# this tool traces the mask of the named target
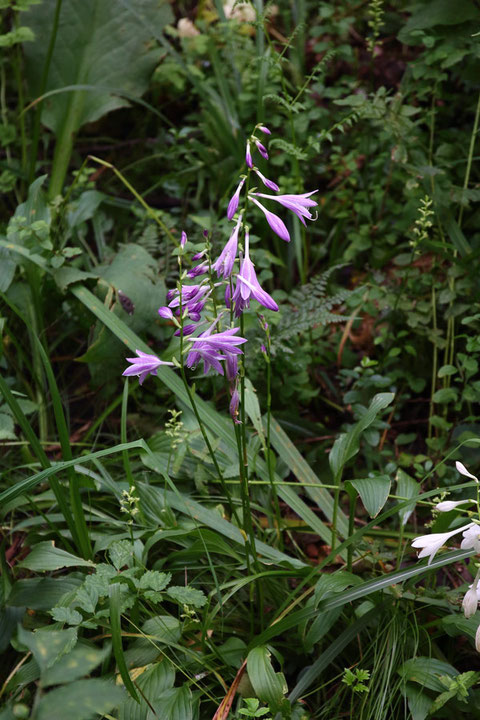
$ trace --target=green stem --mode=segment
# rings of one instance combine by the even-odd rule
[[[437,375],[438,357],[438,351],[436,339],[437,335],[437,325],[436,302],[436,294],[434,285],[432,285],[432,317],[434,334],[433,351],[432,376],[431,381],[431,387],[430,402],[428,424],[428,438],[430,439],[432,435],[432,426],[431,421],[435,411],[435,406],[433,398],[435,392]]]

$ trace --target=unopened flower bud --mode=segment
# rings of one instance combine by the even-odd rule
[[[464,614],[467,619],[471,617],[476,613],[478,606],[478,600],[477,591],[475,587],[471,587],[467,592],[464,597],[462,602],[462,606]]]
[[[269,159],[269,156],[266,148],[265,147],[259,140],[255,139],[255,143],[261,155],[267,160]]]
[[[247,141],[246,150],[246,154],[245,158],[247,166],[251,169],[253,167],[253,163],[251,154],[250,145],[250,141]]]
[[[479,652],[480,654],[480,624],[479,627],[477,629],[475,637],[475,647],[478,653]]]
[[[184,230],[181,234],[181,239],[180,244],[181,248],[184,248],[187,242],[187,236]]]
[[[167,319],[173,319],[173,314],[172,310],[168,307],[167,306],[163,306],[159,308],[158,313],[162,318]]]
[[[270,135],[271,135],[271,131],[265,126],[259,126],[259,128],[258,129],[265,134]]]
[[[435,506],[435,509],[440,512],[448,512],[463,504],[473,502],[470,500],[462,500],[458,501],[443,501],[439,503]]]

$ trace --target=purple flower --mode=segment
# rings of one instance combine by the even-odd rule
[[[249,198],[262,210],[265,215],[267,221],[273,231],[282,239],[288,242],[290,241],[290,236],[288,231],[285,225],[281,219],[276,215],[268,210],[258,201],[252,196]]]
[[[225,364],[226,370],[226,374],[229,381],[233,381],[238,374],[238,360],[236,355],[230,355],[232,356],[227,356]]]
[[[269,156],[266,148],[265,147],[259,140],[255,139],[255,143],[260,154],[267,160],[269,159]]]
[[[270,135],[271,135],[271,131],[265,126],[259,126],[259,128],[257,128],[265,134]]]
[[[233,298],[235,302],[235,314],[238,318],[245,308],[249,307],[250,299],[252,297],[265,307],[271,310],[278,311],[278,306],[271,296],[261,288],[258,282],[253,264],[249,256],[249,234],[247,229],[245,232],[245,256],[241,264],[240,271],[237,275],[237,282]]]
[[[122,373],[123,376],[131,376],[135,375],[139,376],[139,383],[142,384],[145,379],[149,374],[156,375],[157,373],[157,368],[163,365],[173,366],[173,362],[167,362],[160,360],[157,356],[141,352],[143,351],[135,350],[138,357],[130,358],[126,358],[127,361],[133,364]]]
[[[239,204],[239,199],[242,188],[246,178],[242,178],[234,194],[230,200],[228,205],[227,212],[227,217],[230,221],[234,216]]]
[[[197,328],[197,325],[193,324],[188,324],[183,326],[183,336],[185,337],[192,334]],[[174,336],[180,336],[181,332],[180,328],[175,331]]]
[[[187,272],[187,276],[190,278],[194,278],[197,276],[204,274],[208,272],[208,263],[204,262],[192,268]]]
[[[237,253],[238,239],[239,230],[241,225],[242,215],[240,215],[233,231],[228,241],[216,261],[212,265],[212,270],[216,271],[219,278],[222,275],[225,279],[231,275],[236,257]]]
[[[200,259],[205,255],[206,251],[205,249],[195,254],[191,259],[195,261]]]
[[[190,368],[194,367],[202,358],[204,365],[204,373],[206,374],[212,366],[219,374],[224,375],[224,370],[220,361],[229,359],[232,356],[242,354],[242,351],[236,346],[247,342],[246,338],[234,337],[240,328],[233,328],[219,333],[211,334],[219,319],[218,317],[207,330],[197,337],[189,339],[194,345],[187,357],[186,365]]]
[[[233,421],[236,424],[241,424],[241,422],[238,418],[239,398],[239,394],[236,386],[232,394],[231,399],[229,407],[229,411]]]
[[[279,191],[279,186],[274,182],[265,177],[257,168],[254,168],[254,171],[258,176],[261,180],[265,186],[274,191],[277,192]]]
[[[212,290],[205,284],[201,285],[182,286],[182,309],[187,311],[190,318],[196,323],[200,319],[200,315]],[[174,297],[169,303],[169,308],[175,308],[180,306],[180,294],[178,289],[167,292],[167,298],[169,294]],[[180,315],[180,310],[178,310],[176,315]]]
[[[184,248],[187,242],[187,236],[185,232],[183,230],[181,234],[181,239],[180,244],[181,248]]]
[[[246,163],[249,168],[253,168],[253,163],[251,154],[250,145],[250,141],[247,141],[246,148],[246,155],[245,157]]]
[[[308,209],[310,207],[316,206],[317,202],[311,199],[310,196],[319,190],[315,190],[307,193],[297,195],[293,194],[285,194],[276,196],[260,193],[252,193],[256,196],[276,201],[296,214],[304,225],[306,225],[304,217],[311,221],[313,216]]]
[[[167,306],[163,306],[158,309],[158,314],[163,318],[169,320],[173,319],[173,313],[171,309]]]

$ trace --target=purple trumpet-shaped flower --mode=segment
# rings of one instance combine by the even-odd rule
[[[233,421],[236,424],[241,424],[241,422],[238,418],[239,398],[238,388],[237,390],[236,386],[232,393],[229,407],[229,411]]]
[[[158,314],[163,318],[169,320],[173,319],[173,311],[167,306],[163,306],[158,309]]]
[[[235,314],[238,318],[245,308],[249,307],[251,297],[268,309],[278,311],[278,306],[271,296],[259,286],[253,263],[250,259],[249,254],[249,234],[247,229],[245,232],[245,256],[241,264],[240,270],[237,276],[237,282],[233,298],[235,305]]]
[[[201,259],[206,253],[206,251],[205,249],[195,254],[191,259],[195,261]]]
[[[238,208],[240,194],[246,178],[242,178],[234,194],[230,200],[228,205],[227,212],[227,217],[230,221],[234,216]]]
[[[281,218],[276,215],[268,210],[258,201],[251,194],[250,198],[254,204],[256,204],[262,211],[265,215],[267,221],[271,228],[279,237],[287,242],[291,241],[290,240],[290,236],[288,230],[285,225]]]
[[[183,230],[181,234],[181,239],[180,244],[181,248],[184,248],[187,242],[187,234]]]
[[[267,135],[271,135],[271,131],[265,126],[259,126],[258,130],[259,129],[262,132]]]
[[[230,382],[234,380],[238,374],[238,359],[236,355],[230,355],[232,356],[227,356],[225,364],[226,370],[226,376]]]
[[[250,141],[247,141],[246,148],[246,153],[245,160],[248,167],[251,168],[253,167],[253,163],[252,158],[250,146]]]
[[[265,177],[257,168],[254,168],[254,171],[261,180],[266,187],[276,192],[279,191],[279,186],[274,182]]]
[[[216,271],[218,277],[222,276],[226,279],[231,275],[236,257],[237,253],[239,228],[240,229],[242,219],[242,215],[240,215],[233,231],[228,241],[216,261],[212,265],[212,270]]]
[[[203,359],[204,367],[204,373],[207,373],[212,366],[219,374],[224,375],[224,370],[220,361],[227,360],[233,356],[242,354],[242,350],[236,346],[247,342],[246,338],[234,337],[240,328],[233,328],[219,333],[211,334],[213,329],[217,323],[219,317],[207,330],[196,338],[189,339],[194,345],[187,357],[186,364],[189,368],[196,366],[199,361]]]
[[[307,193],[297,195],[293,194],[286,194],[274,196],[261,193],[253,193],[255,196],[276,201],[296,214],[304,225],[306,225],[305,218],[311,220],[313,217],[308,208],[317,205],[317,202],[311,199],[310,196],[319,190],[315,190]]]
[[[195,322],[197,322],[211,292],[209,286],[205,284],[201,285],[182,286],[182,309],[187,311],[190,318]],[[180,294],[178,289],[167,292],[167,297],[173,297],[169,303],[169,308],[177,308],[180,304]],[[178,309],[177,315],[181,312]]]
[[[269,156],[266,148],[265,147],[259,140],[255,139],[255,143],[257,147],[258,150],[264,159],[268,160]]]
[[[139,376],[139,382],[141,385],[149,374],[156,375],[158,367],[165,365],[172,366],[173,362],[167,362],[160,360],[157,356],[149,354],[136,350],[137,357],[131,358],[126,358],[127,362],[133,363],[121,374],[124,376]]]
[[[188,278],[194,278],[200,275],[204,274],[208,272],[208,263],[205,262],[191,268],[187,273]]]
[[[183,326],[183,336],[185,337],[192,334],[197,328],[197,325],[193,324],[188,324]],[[181,335],[181,329],[179,328],[174,332],[174,336],[178,336],[177,337]]]

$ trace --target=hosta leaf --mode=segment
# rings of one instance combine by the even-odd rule
[[[72,650],[77,640],[77,630],[74,628],[58,631],[49,631],[43,630],[35,632],[29,632],[19,625],[18,634],[18,639],[22,644],[27,646],[32,653],[40,668],[42,674],[56,662],[60,658]]]
[[[95,567],[94,563],[75,556],[61,549],[54,546],[52,541],[39,542],[24,560],[19,563],[19,566],[36,571],[51,571],[66,567],[84,566],[89,567]]]
[[[80,720],[88,720],[97,714],[104,715],[120,704],[124,697],[123,691],[114,685],[112,681],[93,679],[80,680],[48,692],[39,702],[35,716],[36,720]]]
[[[272,709],[278,708],[287,689],[285,684],[285,680],[282,673],[276,673],[271,663],[270,657],[270,653],[265,646],[261,646],[249,651],[247,658],[247,667],[248,675],[258,697],[264,702],[268,703]]]
[[[42,676],[42,686],[44,687],[69,683],[86,676],[100,664],[110,652],[108,645],[104,651],[85,644],[78,644],[72,651],[63,656],[50,667],[45,672]]]
[[[376,517],[387,501],[391,484],[391,479],[386,475],[381,475],[369,478],[357,479],[350,481],[352,485],[358,493],[366,510],[371,518]]]

